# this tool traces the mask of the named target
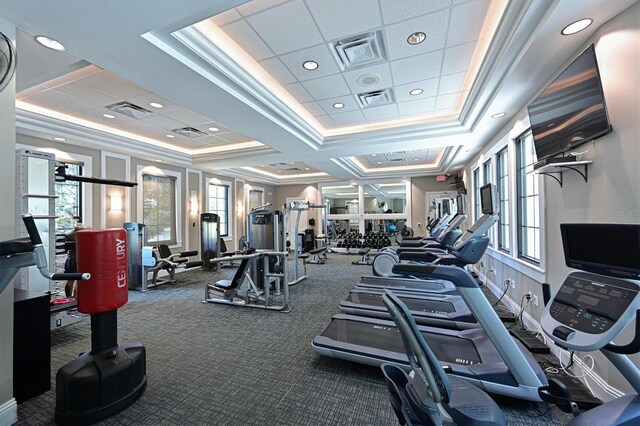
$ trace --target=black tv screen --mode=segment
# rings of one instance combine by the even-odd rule
[[[486,184],[480,188],[480,192],[481,210],[483,214],[494,214],[494,209],[495,211],[494,205],[495,197],[494,186],[491,184]]]
[[[605,100],[595,54],[595,46],[591,45],[573,62],[528,106],[528,110],[537,158],[541,160],[569,150],[581,144],[602,136],[611,131]]]
[[[640,278],[640,225],[630,224],[561,224],[561,229],[566,265],[570,267],[604,275],[635,279]]]

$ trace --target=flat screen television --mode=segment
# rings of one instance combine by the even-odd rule
[[[495,185],[490,184],[486,184],[480,188],[480,192],[481,210],[483,215],[488,214],[492,215],[497,213],[497,196],[496,189]]]
[[[589,142],[610,132],[611,129],[593,43],[575,60],[529,105],[528,109],[536,154],[539,161],[567,151],[583,143]]]
[[[615,277],[635,279],[640,279],[640,225],[632,224],[560,224],[565,260],[568,267]]]

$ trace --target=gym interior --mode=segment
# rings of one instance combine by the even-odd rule
[[[0,0],[0,198],[6,201],[0,209],[0,424],[204,424],[415,425],[442,424],[579,425],[640,424],[640,3],[635,0],[364,0],[76,1],[54,2]]]

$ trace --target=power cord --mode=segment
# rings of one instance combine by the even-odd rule
[[[505,287],[503,292],[499,299],[496,302],[492,304],[492,308],[493,307],[497,306],[504,297],[508,291],[509,289],[510,284],[510,280],[508,279],[504,281],[503,286]]]

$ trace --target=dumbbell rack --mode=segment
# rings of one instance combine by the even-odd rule
[[[385,247],[391,246],[392,242],[389,234],[385,233],[368,233],[364,235],[352,232],[348,234],[343,238],[339,238],[337,245],[331,248],[335,253],[356,254],[362,249],[369,248],[373,250],[379,250]]]

